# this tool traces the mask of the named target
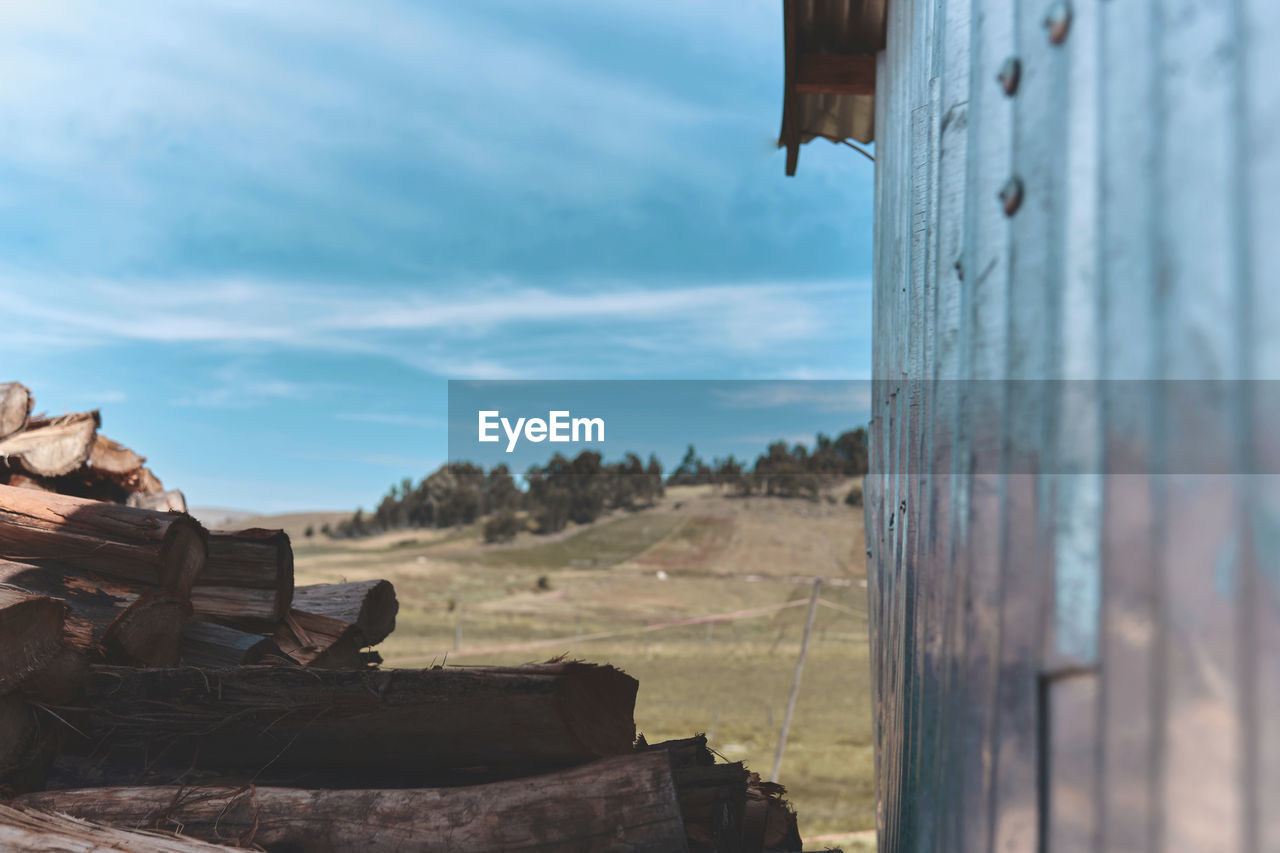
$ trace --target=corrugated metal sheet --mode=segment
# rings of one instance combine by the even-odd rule
[[[885,0],[783,0],[789,64],[798,54],[849,55],[873,54],[884,46]],[[792,91],[789,79],[784,104],[783,127],[778,145],[787,146],[792,121],[799,140],[805,144],[816,138],[825,138],[837,142],[851,138],[866,143],[873,141],[875,97],[867,95],[800,93]]]
[[[880,842],[882,850],[1280,850],[1280,393],[1280,238],[1280,5],[1272,0],[890,0],[885,48],[877,64],[873,458],[867,502]]]

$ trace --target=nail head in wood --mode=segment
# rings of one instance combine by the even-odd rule
[[[1060,0],[1051,6],[1044,22],[1048,33],[1050,42],[1055,45],[1061,45],[1066,39],[1070,28],[1072,17],[1071,5],[1065,0]]]
[[[1021,65],[1020,60],[1015,57],[1010,57],[1005,61],[1000,70],[997,79],[1004,93],[1008,96],[1013,96],[1016,92],[1020,81]]]
[[[1009,179],[1002,188],[999,194],[999,199],[1002,204],[1005,215],[1011,217],[1015,214],[1020,207],[1023,199],[1024,191],[1021,179],[1015,176]]]

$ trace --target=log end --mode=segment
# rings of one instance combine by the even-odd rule
[[[0,383],[0,439],[23,430],[28,421],[33,402],[32,396],[28,388],[17,382]]]
[[[360,609],[356,624],[364,646],[376,645],[384,640],[394,631],[398,612],[398,601],[393,583],[386,580],[379,580],[369,590]]]
[[[0,693],[7,693],[37,673],[51,662],[62,649],[62,632],[67,610],[65,602],[0,583],[0,648],[4,653],[0,658]]]
[[[34,707],[17,695],[0,696],[0,789],[10,792],[37,790],[42,786],[53,757],[54,742],[40,724]]]
[[[202,526],[191,516],[184,514],[174,514],[166,532],[160,554],[161,568],[161,585],[166,589],[178,592],[185,596],[189,595],[196,580],[205,567],[208,556],[208,535]]]
[[[88,461],[100,420],[100,414],[96,411],[72,414],[51,419],[39,418],[29,420],[25,429],[6,438],[0,446],[0,454],[16,460],[21,469],[31,474],[43,477],[55,477],[67,474],[81,467]]]
[[[276,604],[277,621],[282,620],[286,617],[291,609],[295,590],[294,559],[290,539],[287,533],[281,530],[267,532],[273,533],[271,540],[276,547],[278,556],[277,563]]]
[[[85,655],[69,643],[65,643],[51,661],[22,685],[21,693],[42,702],[57,704],[66,704],[77,700],[82,694],[90,672],[89,662]]]
[[[110,626],[102,640],[107,662],[156,667],[176,666],[180,660],[184,622],[190,614],[190,604],[184,597],[162,591],[149,591],[123,611]]]
[[[563,676],[558,682],[558,701],[562,717],[581,743],[587,753],[597,757],[625,754],[633,750],[636,738],[634,711],[639,681],[613,666],[576,662],[552,664],[563,669]]]

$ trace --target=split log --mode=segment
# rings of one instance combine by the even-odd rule
[[[125,446],[99,433],[95,438],[88,462],[89,467],[101,475],[118,479],[124,482],[129,482],[132,474],[135,483],[137,474],[145,462],[145,458]]]
[[[802,850],[803,844],[798,829],[797,816],[788,802],[782,798],[786,791],[784,786],[771,782],[762,782],[757,774],[752,772],[747,789],[743,827],[745,853],[768,850]]]
[[[83,789],[26,795],[18,802],[122,827],[178,828],[201,839],[310,853],[337,853],[352,850],[428,853],[463,850],[566,851],[626,850],[671,853],[687,849],[668,757],[656,752],[601,760],[571,769],[527,779],[444,789],[320,790],[262,787],[152,787]]]
[[[33,401],[30,391],[22,384],[15,382],[0,383],[0,439],[21,431],[27,425]]]
[[[53,559],[72,563],[77,567],[92,570],[112,578],[159,587],[187,596],[206,561],[206,533],[190,515],[156,512],[62,495],[43,493],[0,485],[0,556],[15,559]]]
[[[692,737],[650,745],[638,737],[637,751],[664,751],[670,756],[675,775],[690,850],[694,853],[719,853],[724,850],[751,853],[773,850],[801,850],[803,846],[795,812],[783,797],[786,791],[782,785],[761,781],[758,774],[748,772],[741,763],[717,764],[703,734]]]
[[[294,605],[300,610],[337,619],[353,625],[360,634],[359,643],[361,647],[377,645],[394,631],[398,605],[394,586],[387,580],[372,580],[333,584],[319,584],[298,587],[294,592]]]
[[[741,762],[706,766],[690,766],[676,769],[674,773],[678,790],[678,797],[689,848],[696,853],[736,853],[741,850],[753,849],[757,853],[762,848],[749,844],[744,837],[744,816],[748,773]]]
[[[289,612],[272,637],[279,647],[292,659],[305,667],[328,669],[357,669],[364,665],[360,654],[361,642],[354,626],[337,619],[294,609]]]
[[[188,769],[271,770],[258,780],[285,779],[296,770],[332,770],[353,778],[361,772],[375,784],[419,784],[433,772],[470,767],[520,767],[527,771],[562,767],[633,751],[636,680],[614,668],[582,663],[560,663],[517,667],[457,667],[420,670],[324,670],[263,666],[223,670],[93,667],[82,706],[89,708],[89,740],[82,749],[122,767],[151,765],[162,759]]]
[[[32,563],[0,560],[0,582],[36,595],[61,600],[68,609],[62,635],[72,648],[91,659],[147,666],[172,666],[178,662],[183,622],[189,613],[189,605],[182,594],[127,584],[60,564],[48,562]]]
[[[65,815],[43,812],[29,807],[0,804],[0,850],[53,851],[60,853],[119,853],[124,850],[133,853],[226,853],[230,848],[172,834],[146,831],[131,831],[95,824]]]
[[[10,792],[21,792],[40,788],[54,753],[53,742],[46,734],[37,718],[37,709],[17,695],[0,696],[0,789]]]
[[[130,493],[125,502],[127,506],[143,509],[165,512],[187,513],[187,506],[184,494],[179,490],[167,490],[149,489]],[[147,468],[142,468],[142,472],[150,473]]]
[[[212,531],[209,536],[209,551],[207,563],[192,594],[193,605],[196,615],[202,619],[249,631],[271,631],[288,616],[294,593],[294,574],[293,555],[288,535],[282,530],[249,529],[241,531]]]
[[[201,620],[224,625],[233,629],[254,632],[273,633],[283,617],[278,615],[277,596],[274,591],[225,586],[196,585],[192,588],[191,599],[195,616]]]
[[[23,696],[45,704],[69,705],[77,703],[82,694],[90,672],[87,656],[73,646],[68,632],[61,648],[51,661],[23,683],[20,690]]]
[[[68,606],[63,602],[6,584],[0,584],[0,693],[8,693],[53,661],[62,648],[62,632]]]
[[[212,669],[230,668],[242,665],[255,664],[266,661],[275,664],[287,664],[292,662],[272,639],[212,623],[189,620],[184,624],[181,647],[181,657],[183,665]]]
[[[29,421],[26,429],[0,440],[0,460],[5,460],[11,468],[15,466],[30,474],[46,477],[54,477],[67,474],[83,466],[89,458],[100,419],[98,411],[52,418],[34,418]]]
[[[145,458],[119,443],[98,433],[93,439],[88,460],[81,466],[61,476],[37,476],[24,471],[11,471],[7,477],[7,485],[32,488],[100,501],[136,505],[145,509],[186,511],[180,493],[164,493],[162,484],[143,464]],[[154,493],[139,498],[130,502],[131,497],[137,492]]]
[[[715,756],[708,747],[706,735],[700,734],[687,738],[670,740],[649,745],[643,734],[638,736],[636,744],[636,752],[653,751],[664,751],[671,756],[673,767],[678,769],[693,766],[710,766],[716,763]]]

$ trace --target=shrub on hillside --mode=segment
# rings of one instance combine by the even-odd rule
[[[512,540],[520,530],[522,526],[520,520],[512,510],[504,509],[490,516],[483,525],[483,536],[486,543],[506,542]]]

